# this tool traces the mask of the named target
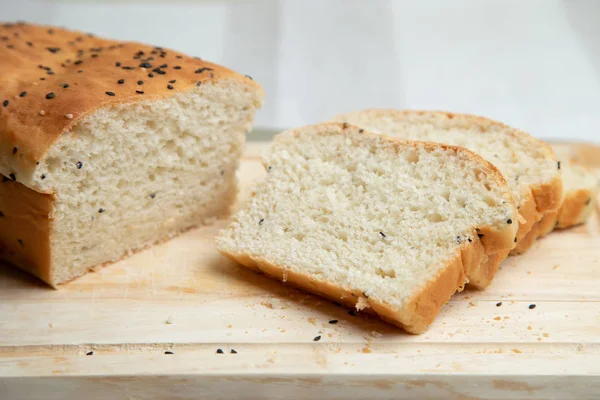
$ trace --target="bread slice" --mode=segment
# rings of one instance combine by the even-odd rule
[[[517,242],[520,243],[531,229],[546,213],[558,210],[562,197],[562,183],[557,160],[550,146],[525,133],[488,119],[469,115],[440,112],[384,110],[365,110],[337,116],[332,120],[351,123],[373,131],[404,139],[430,141],[465,147],[493,163],[505,177],[519,208],[520,220]],[[486,271],[486,276],[470,276],[471,283],[480,288],[486,287],[491,281],[499,264],[507,256],[499,253],[477,272]]]
[[[466,274],[477,268],[488,255],[513,248],[518,223],[515,203],[500,172],[488,162],[466,149],[438,144],[404,141],[367,133],[363,129],[345,124],[321,124],[287,131],[277,136],[264,160],[269,175],[256,189],[242,210],[235,214],[231,223],[217,238],[217,246],[220,252],[250,268],[360,310],[365,309],[413,333],[423,332],[449,298],[467,282]]]
[[[257,107],[262,103],[261,87],[248,78],[216,65],[163,48],[100,39],[63,29],[22,24],[0,26],[0,35],[8,38],[0,47],[0,172],[4,178],[0,186],[0,257],[32,273],[54,286],[83,274],[95,266],[118,260],[132,252],[228,213],[229,208],[236,196],[236,168]]]

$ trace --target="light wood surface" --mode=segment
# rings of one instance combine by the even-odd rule
[[[246,399],[284,397],[288,399],[417,398],[495,399],[600,398],[600,225],[596,216],[586,225],[555,233],[537,242],[527,254],[506,260],[491,287],[483,292],[466,291],[454,297],[425,335],[411,336],[376,319],[348,315],[347,310],[244,269],[220,256],[214,249],[213,238],[224,222],[196,230],[81,278],[56,291],[8,266],[0,265],[0,399]],[[263,145],[250,144],[240,171],[242,199],[265,174],[256,154]]]

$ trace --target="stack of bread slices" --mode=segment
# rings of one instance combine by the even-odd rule
[[[537,238],[557,227],[563,228],[586,221],[595,200],[595,182],[585,171],[557,159],[551,147],[523,132],[486,118],[442,112],[367,110],[337,116],[330,122],[286,131],[276,137],[264,159],[269,174],[217,240],[218,249],[225,255],[250,268],[357,309],[373,313],[411,333],[423,332],[454,293],[468,284],[481,290],[490,284],[501,262],[509,255],[524,253]]]

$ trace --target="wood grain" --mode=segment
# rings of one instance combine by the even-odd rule
[[[10,267],[0,265],[0,399],[120,399],[277,398],[298,399],[312,397],[331,399],[374,398],[496,398],[600,398],[600,225],[596,216],[586,225],[552,234],[536,243],[529,253],[506,260],[491,287],[484,292],[466,291],[454,297],[427,333],[417,336],[408,335],[376,319],[350,315],[336,305],[251,272],[221,257],[214,249],[213,238],[224,222],[198,229],[76,280],[57,291]],[[242,199],[265,174],[256,153],[263,146],[255,143],[249,147],[240,170]]]

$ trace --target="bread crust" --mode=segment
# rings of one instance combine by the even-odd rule
[[[7,37],[0,48],[0,173],[6,176],[13,174],[17,180],[33,188],[31,181],[36,165],[45,155],[61,134],[68,131],[84,117],[104,107],[122,103],[132,103],[168,97],[204,84],[224,84],[231,81],[242,82],[250,90],[259,92],[258,98],[262,98],[262,89],[257,83],[226,68],[174,51],[133,42],[122,42],[97,38],[87,34],[54,27],[19,23],[0,25],[0,37]]]
[[[463,242],[453,257],[446,262],[441,271],[414,294],[401,309],[372,297],[365,297],[363,293],[293,270],[289,266],[279,265],[261,257],[229,250],[218,242],[217,249],[225,256],[253,270],[340,303],[355,308],[360,297],[370,305],[365,311],[377,314],[380,318],[404,329],[408,332],[416,334],[424,332],[444,305],[456,291],[460,291],[469,280],[468,273],[478,278],[477,284],[486,285],[490,283],[498,263],[485,261],[499,254],[506,254],[514,245],[514,236],[518,228],[518,222],[507,224],[501,231],[490,227],[473,227],[474,239],[470,242]],[[346,123],[324,123],[285,132],[289,135],[298,136],[309,130],[314,135],[337,134],[341,132],[349,135],[358,133],[364,136],[371,136],[385,140],[397,150],[402,146],[441,148],[451,150],[462,156],[478,162],[489,178],[506,187],[505,179],[495,166],[474,153],[464,148],[437,143],[407,141],[368,132],[360,128]],[[515,204],[507,188],[506,193],[507,202],[513,206],[513,214],[517,215]],[[288,140],[283,133],[274,140]]]
[[[540,140],[536,139],[524,132],[510,127],[500,122],[479,116],[438,111],[379,109],[368,109],[359,112],[340,115],[332,119],[338,121],[343,121],[350,115],[361,113],[366,113],[378,118],[383,118],[391,116],[431,116],[441,126],[451,126],[457,128],[471,128],[477,125],[483,134],[492,129],[500,129],[515,139],[528,141],[531,146],[542,151],[548,158],[557,159],[551,146]],[[535,232],[528,236],[530,230],[543,218],[546,213],[558,210],[562,202],[563,190],[562,178],[557,176],[550,182],[530,187],[530,193],[525,193],[519,205],[520,221],[519,230],[517,234],[517,246],[510,254],[517,254],[526,251],[537,237]],[[473,282],[481,280],[476,277],[471,277]],[[488,269],[493,270],[494,266],[488,265]],[[493,262],[499,264],[498,259]]]

